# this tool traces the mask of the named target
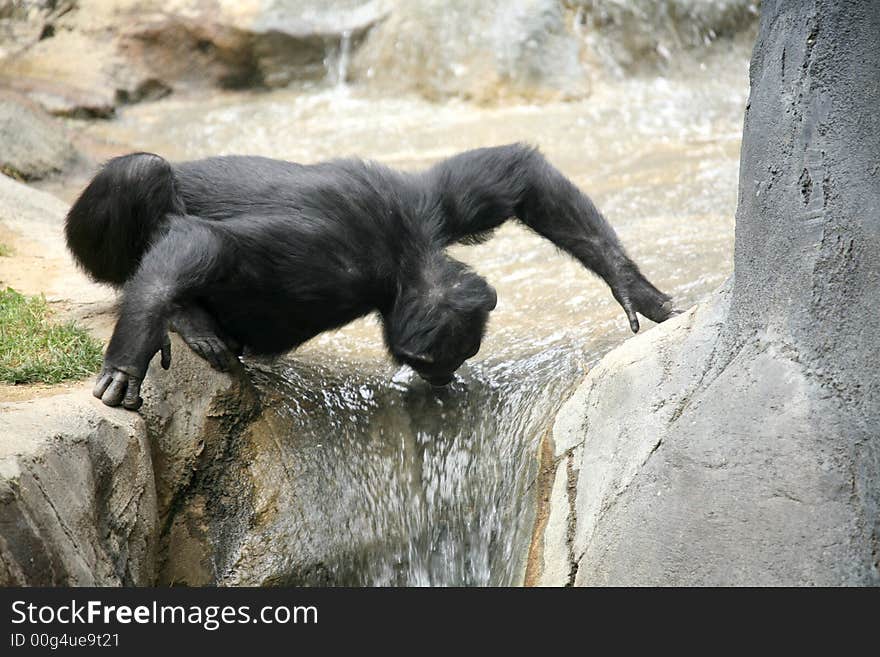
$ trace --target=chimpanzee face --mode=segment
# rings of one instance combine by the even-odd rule
[[[403,293],[385,326],[386,340],[393,357],[399,362],[410,366],[425,380],[436,386],[442,386],[451,382],[457,369],[479,351],[490,311],[495,308],[497,297],[494,289],[480,277],[466,269],[462,275],[445,287],[426,292],[417,288]]]
[[[478,354],[488,317],[488,310],[482,310],[447,318],[446,324],[438,327],[431,343],[418,353],[414,353],[403,350],[397,353],[398,359],[411,367],[425,380],[435,386],[445,386],[453,380],[455,371],[467,360]]]

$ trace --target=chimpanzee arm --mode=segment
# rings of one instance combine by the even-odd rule
[[[515,217],[571,255],[606,281],[615,298],[625,311],[633,333],[639,330],[636,312],[660,323],[675,313],[671,298],[657,289],[643,276],[634,262],[627,256],[614,231],[589,198],[554,167],[536,150],[521,144],[505,146],[473,150],[448,158],[427,172],[427,180],[438,201],[445,239],[449,244],[492,230],[508,219]]]
[[[167,234],[145,254],[137,271],[123,288],[123,297],[118,321],[105,354],[103,369],[95,385],[94,394],[106,404],[112,406],[122,405],[135,411],[143,403],[138,394],[150,361],[157,351],[162,350],[162,367],[170,367],[170,352],[167,335],[171,318],[181,319],[195,317],[188,326],[192,336],[208,327],[200,323],[199,315],[189,315],[191,296],[222,273],[222,244],[217,234],[196,221],[176,221]]]

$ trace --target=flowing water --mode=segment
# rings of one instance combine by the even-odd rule
[[[533,524],[537,446],[558,408],[595,361],[628,336],[625,318],[603,283],[538,237],[511,222],[485,245],[453,248],[454,255],[469,263],[498,289],[499,301],[480,354],[462,368],[455,383],[439,393],[391,363],[384,354],[377,320],[369,318],[316,338],[275,365],[255,367],[253,373],[269,399],[273,426],[299,457],[287,469],[292,486],[324,493],[306,542],[316,552],[314,570],[286,574],[282,565],[267,580],[301,583],[474,585],[520,583]],[[538,145],[547,157],[595,200],[649,278],[687,308],[719,285],[731,271],[739,141],[748,86],[746,57],[739,55],[670,78],[630,79],[598,87],[588,100],[570,103],[484,107],[455,102],[437,105],[415,98],[366,96],[344,85],[348,43],[342,43],[332,68],[337,85],[260,93],[228,93],[205,99],[172,98],[126,109],[117,120],[80,126],[89,138],[184,159],[224,153],[258,154],[305,162],[352,154],[402,168],[419,168],[467,148],[522,141]],[[306,550],[292,538],[288,550]]]

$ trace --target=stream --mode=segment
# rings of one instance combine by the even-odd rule
[[[261,583],[363,585],[520,585],[534,521],[538,446],[560,406],[598,359],[629,335],[625,317],[602,282],[534,234],[510,222],[486,245],[453,247],[453,255],[470,264],[497,288],[499,299],[480,353],[463,367],[449,388],[436,391],[386,357],[377,320],[370,317],[316,338],[276,363],[251,365],[251,373],[267,399],[274,438],[298,456],[284,465],[283,481],[277,463],[256,461],[252,467],[291,500],[322,490],[318,507],[275,520],[277,563],[262,564]],[[532,143],[591,197],[615,227],[630,254],[657,286],[673,295],[682,309],[693,305],[723,282],[731,270],[739,145],[748,85],[745,54],[666,77],[629,78],[599,85],[587,100],[557,104],[477,106],[458,101],[437,105],[415,97],[383,97],[344,86],[345,72],[335,74],[334,83],[260,93],[230,92],[190,98],[179,96],[126,108],[115,121],[81,123],[78,129],[92,141],[159,153],[172,160],[231,153],[258,154],[308,163],[353,154],[405,169],[418,169],[464,149],[521,141]],[[286,552],[314,551],[313,568],[286,568]]]

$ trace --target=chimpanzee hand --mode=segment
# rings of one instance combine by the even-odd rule
[[[105,357],[104,365],[93,390],[93,395],[109,406],[121,406],[130,410],[138,410],[144,401],[140,396],[140,389],[147,369],[146,365],[133,365],[113,364],[109,358]],[[166,333],[163,339],[161,349],[161,364],[164,369],[169,369],[171,361],[170,341]]]
[[[614,297],[623,308],[628,318],[631,330],[636,334],[639,330],[639,323],[636,313],[639,313],[655,322],[662,322],[674,315],[680,314],[680,310],[675,309],[674,304],[670,296],[660,291],[649,282],[634,265],[625,268],[613,277],[609,283]]]

